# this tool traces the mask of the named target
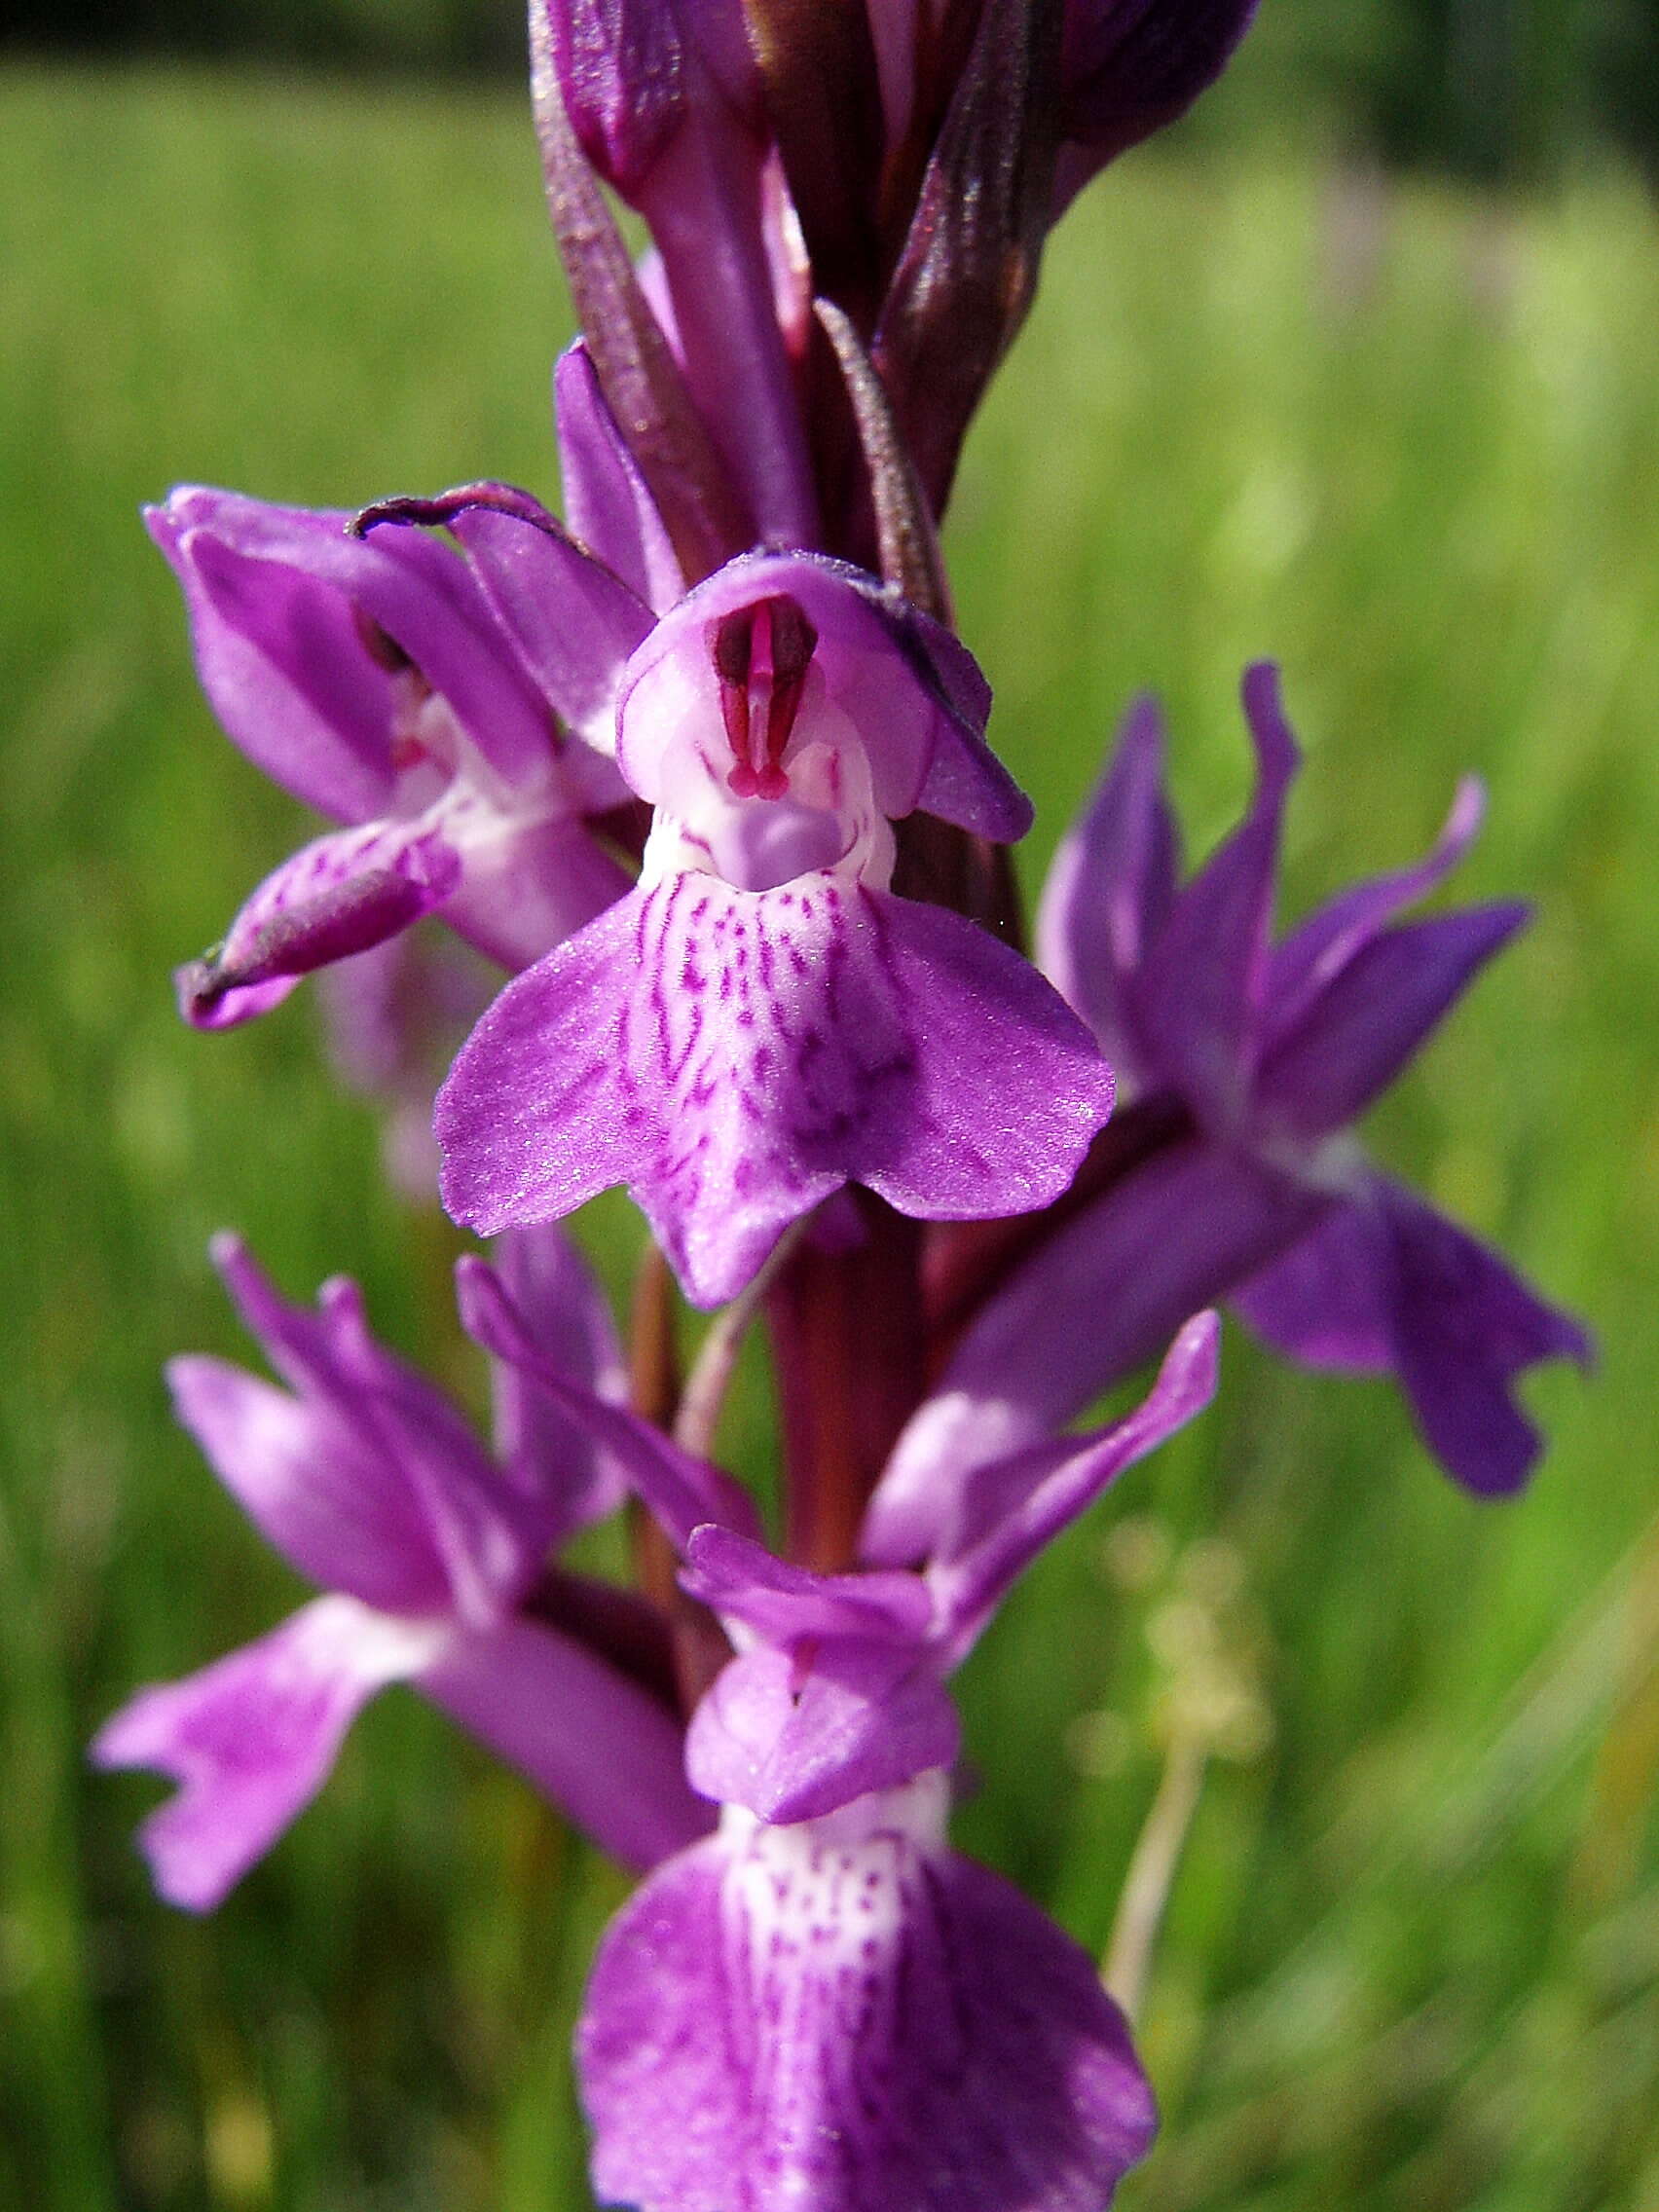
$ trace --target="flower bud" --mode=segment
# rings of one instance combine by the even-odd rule
[[[1061,70],[1062,149],[1056,185],[1055,215],[1100,168],[1117,155],[1180,117],[1223,70],[1253,18],[1257,0],[1067,0]]]

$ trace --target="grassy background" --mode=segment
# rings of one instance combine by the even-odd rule
[[[1293,904],[1424,844],[1462,766],[1490,776],[1493,814],[1461,888],[1539,894],[1541,916],[1378,1120],[1377,1150],[1593,1318],[1604,1349],[1598,1381],[1548,1373],[1530,1391],[1555,1445],[1526,1503],[1482,1511],[1434,1474],[1387,1389],[1292,1376],[1231,1333],[1222,1404],[1042,1565],[968,1670],[969,1741],[988,1782],[958,1829],[1097,1946],[1159,1772],[1159,1714],[1195,1666],[1230,1668],[1268,1717],[1211,1768],[1159,1959],[1143,2040],[1169,2120],[1164,2144],[1122,2198],[1135,2212],[1325,2212],[1330,2207],[1650,2212],[1659,2199],[1659,1525],[1654,1524],[1659,1218],[1655,706],[1659,699],[1659,250],[1648,206],[1613,179],[1523,207],[1198,150],[1136,157],[1068,223],[1038,313],[976,436],[950,535],[964,628],[999,689],[993,734],[1041,803],[1032,880],[1130,691],[1156,683],[1172,710],[1177,787],[1199,847],[1233,819],[1247,780],[1234,687],[1246,656],[1278,653],[1310,758],[1290,830]],[[298,833],[298,816],[219,737],[192,683],[176,597],[132,510],[182,477],[328,504],[495,473],[553,491],[545,376],[568,323],[516,101],[196,77],[16,72],[0,79],[1,1237],[9,1347],[0,1371],[0,2205],[536,2211],[585,2202],[566,2050],[587,1954],[621,1883],[521,1789],[401,1692],[369,1712],[322,1803],[205,1926],[153,1901],[129,1837],[155,1786],[85,1772],[85,1739],[136,1682],[188,1669],[272,1623],[297,1593],[167,1421],[158,1368],[178,1347],[240,1350],[202,1255],[212,1227],[239,1224],[293,1292],[351,1270],[388,1339],[476,1390],[445,1308],[450,1233],[387,1196],[371,1118],[322,1077],[306,1001],[247,1032],[199,1040],[175,1023],[166,979]],[[736,1409],[732,1454],[764,1451],[760,1389]],[[630,1230],[611,1207],[597,1239],[620,1274]]]

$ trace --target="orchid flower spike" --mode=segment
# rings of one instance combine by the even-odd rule
[[[647,2212],[1096,2212],[1153,2139],[1157,2112],[1125,2029],[1089,1958],[1008,1883],[951,1850],[944,1833],[959,1727],[945,1685],[1024,1567],[1123,1471],[1202,1409],[1214,1388],[1216,1322],[1203,1314],[1181,1331],[1146,1402],[1114,1427],[1052,1441],[979,1468],[937,1460],[927,1551],[913,1569],[817,1574],[775,1558],[725,1513],[699,1519],[700,1467],[659,1437],[624,1449],[629,1479],[683,1555],[682,1587],[717,1615],[736,1650],[692,1715],[686,1764],[693,1787],[721,1808],[719,1832],[669,1859],[644,1884],[603,1939],[577,2033],[578,2069],[596,2137],[592,2171],[601,2198]],[[547,1385],[508,1292],[483,1262],[461,1262],[460,1297],[465,1324],[498,1358],[525,1357]]]
[[[848,1181],[864,1182],[904,1214],[946,1219],[1025,1211],[1059,1196],[1111,1106],[1112,1079],[1089,1035],[1032,966],[959,915],[893,895],[894,821],[919,807],[982,836],[1007,841],[1027,828],[1030,808],[982,741],[988,690],[960,642],[867,575],[823,556],[755,554],[730,562],[671,610],[640,645],[621,677],[616,762],[629,787],[655,809],[638,887],[506,988],[460,1054],[436,1108],[447,1206],[482,1234],[566,1213],[608,1185],[625,1181],[696,1303],[728,1300],[748,1282],[784,1227]]]
[[[276,1550],[324,1591],[270,1635],[179,1682],[146,1688],[105,1724],[92,1751],[100,1766],[159,1768],[181,1786],[139,1831],[159,1889],[171,1902],[200,1912],[213,1908],[322,1787],[355,1713],[384,1685],[405,1679],[472,1732],[627,1864],[645,1868],[697,1836],[708,1817],[683,1781],[679,1714],[652,1680],[649,1611],[625,1595],[555,1575],[534,1614],[523,1609],[551,1547],[620,1502],[623,1478],[614,1457],[517,1366],[497,1367],[497,1456],[486,1453],[450,1403],[369,1335],[356,1286],[341,1278],[325,1285],[315,1314],[281,1300],[236,1237],[219,1237],[213,1253],[228,1289],[287,1389],[211,1357],[180,1357],[168,1370],[176,1409],[221,1479]],[[558,1231],[510,1239],[502,1269],[552,1370],[611,1409],[626,1389],[621,1361],[601,1293]],[[605,1619],[604,1650],[588,1632]],[[632,1640],[638,1664],[617,1662]]]

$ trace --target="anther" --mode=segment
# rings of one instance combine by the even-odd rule
[[[781,762],[793,729],[817,639],[815,628],[793,599],[781,594],[724,617],[712,627],[711,655],[719,684],[724,730],[736,763],[727,777],[729,789],[739,797],[782,798],[790,787]],[[757,710],[763,704],[763,730],[756,730]],[[761,736],[761,758],[755,757],[756,736]]]
[[[753,609],[745,608],[724,617],[713,627],[712,656],[719,686],[722,717],[727,740],[736,761],[727,781],[736,796],[755,796],[756,782],[750,756],[751,722],[749,685],[753,655]]]

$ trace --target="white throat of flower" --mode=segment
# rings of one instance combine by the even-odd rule
[[[875,801],[869,758],[862,733],[829,692],[811,628],[789,600],[763,602],[711,626],[708,659],[682,654],[653,670],[649,709],[654,721],[656,813],[643,860],[642,882],[647,886],[686,871],[714,874],[737,889],[760,893],[820,870],[884,890],[891,881],[896,850],[892,828]]]
[[[389,818],[434,830],[465,860],[516,837],[545,822],[562,819],[574,811],[551,736],[544,770],[523,785],[509,783],[493,767],[461,726],[447,701],[411,670],[400,675],[392,756],[397,781]]]
[[[778,1873],[822,1867],[834,1861],[850,1863],[876,1847],[884,1854],[896,1846],[930,1856],[944,1851],[951,1793],[948,1774],[942,1767],[928,1769],[900,1787],[856,1797],[828,1815],[794,1824],[769,1824],[745,1807],[729,1803],[721,1809],[720,1840],[733,1853]]]

